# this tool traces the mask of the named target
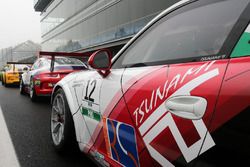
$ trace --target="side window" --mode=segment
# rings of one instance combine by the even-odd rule
[[[113,65],[113,68],[140,66],[151,65],[159,65],[169,63],[193,61],[202,57],[215,55],[219,53],[226,39],[240,15],[250,0],[231,0],[229,1],[200,1],[184,7],[177,10],[164,17],[147,30],[125,51]]]
[[[250,23],[242,35],[234,49],[231,55],[232,58],[242,57],[245,56],[250,56]]]
[[[40,62],[39,67],[40,68],[47,66],[47,62],[48,61],[44,60]]]
[[[40,60],[39,60],[35,61],[35,62],[32,67],[32,70],[35,70],[39,68],[39,64]]]
[[[42,62],[41,60],[38,66],[40,68],[44,67],[45,65],[45,61],[43,60]]]

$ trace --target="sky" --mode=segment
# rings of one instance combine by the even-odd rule
[[[35,12],[33,6],[34,8],[33,0],[0,0],[0,49],[3,48],[17,45],[28,40],[31,40],[35,42],[40,43],[41,41],[40,18],[40,12]]]

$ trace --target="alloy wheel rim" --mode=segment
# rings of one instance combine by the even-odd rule
[[[64,137],[64,132],[65,120],[65,116],[64,101],[62,95],[58,94],[55,98],[53,102],[51,116],[51,133],[53,141],[55,145],[59,145],[63,139]]]

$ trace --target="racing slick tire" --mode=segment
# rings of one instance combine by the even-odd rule
[[[36,101],[38,97],[34,88],[34,82],[32,78],[31,77],[30,84],[30,89],[29,93],[31,101],[34,102]]]
[[[19,91],[20,89],[20,94],[23,95],[25,94],[25,92],[24,88],[25,90],[24,86],[23,81],[24,80],[20,79],[20,87]]]
[[[75,153],[79,153],[80,151],[76,138],[75,129],[72,115],[70,111],[66,97],[64,92],[62,89],[58,89],[54,97],[52,102],[51,115],[51,135],[52,143],[56,151],[61,154]]]

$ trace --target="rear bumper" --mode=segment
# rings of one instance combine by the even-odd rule
[[[20,84],[20,80],[18,79],[6,79],[5,83],[8,84],[12,84],[15,85],[13,84],[18,85]]]
[[[19,86],[20,82],[20,77],[19,73],[14,73],[16,74],[5,74],[4,80],[6,84],[18,84]]]
[[[52,89],[45,89],[35,88],[36,92],[37,95],[40,96],[51,96],[52,92]]]
[[[47,79],[36,80],[36,78],[34,82],[36,83],[35,85],[35,89],[36,95],[41,96],[51,96],[53,89],[57,82],[61,80],[64,77],[59,78]]]

